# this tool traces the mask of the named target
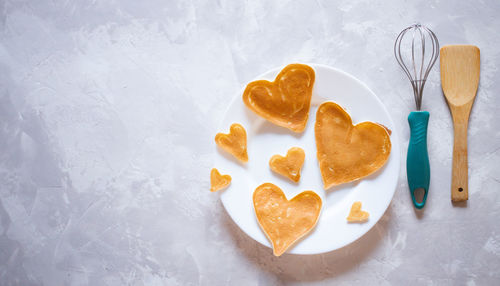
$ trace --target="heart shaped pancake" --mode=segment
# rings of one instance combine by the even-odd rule
[[[290,246],[313,229],[317,222],[322,208],[322,200],[314,191],[305,191],[299,194],[290,200],[287,200],[281,189],[276,185],[269,183],[265,183],[256,188],[253,194],[253,201],[255,213],[259,224],[262,229],[271,242],[273,247],[273,252],[275,256],[279,256],[285,252]]]
[[[335,103],[331,102],[325,102],[319,106],[316,116],[315,131],[318,161],[325,189],[341,184],[361,179],[375,172],[385,164],[389,157],[391,149],[391,144],[390,137],[386,129],[378,124],[370,122],[363,122],[354,126],[350,116],[342,107]]]
[[[243,100],[247,107],[260,116],[275,124],[289,129],[295,132],[302,132],[305,128],[307,123],[313,87],[315,79],[315,72],[311,67],[301,64],[291,64],[282,69],[273,82],[265,80],[260,80],[254,81],[248,84],[243,94]]]
[[[270,167],[273,171],[286,177],[295,182],[298,182],[300,179],[300,171],[305,159],[305,154],[303,149],[296,147],[292,147],[287,151],[286,158],[280,155],[276,155],[272,156],[269,162]]]
[[[217,169],[213,168],[210,175],[211,181],[211,186],[210,191],[213,192],[220,190],[227,187],[231,182],[232,178],[228,175],[221,175]]]
[[[361,210],[362,204],[361,202],[357,201],[358,202],[354,202],[352,206],[349,214],[347,218],[347,221],[350,222],[363,222],[367,221],[369,217],[369,213]]]
[[[220,133],[216,134],[215,139],[216,144],[226,151],[233,155],[239,160],[243,162],[248,162],[247,145],[247,139],[246,132],[242,125],[238,124],[239,123],[235,123],[231,125],[229,134]]]

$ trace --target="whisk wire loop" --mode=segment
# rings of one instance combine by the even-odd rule
[[[404,29],[397,37],[394,46],[394,54],[397,61],[409,79],[413,90],[417,110],[421,110],[421,103],[425,84],[430,71],[438,58],[439,52],[439,43],[435,34],[428,28],[420,24],[415,24]],[[411,40],[409,44],[411,47],[411,63],[405,62],[405,56],[403,56],[402,51],[408,47],[403,43],[406,34],[411,31]],[[426,54],[426,39],[429,39],[430,44],[429,45],[431,52]],[[420,59],[417,57],[420,51]]]

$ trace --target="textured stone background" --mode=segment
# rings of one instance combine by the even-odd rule
[[[194,1],[19,1],[1,0],[0,5],[0,285],[333,285],[495,285],[500,279],[500,109],[500,36],[499,1],[322,1]],[[273,257],[270,251],[243,234],[224,211],[217,194],[208,192],[214,135],[229,100],[252,78],[270,68],[297,61],[323,63],[345,70],[367,83],[386,105],[401,132],[401,143],[406,147],[409,135],[406,117],[414,107],[410,86],[392,56],[392,46],[398,32],[417,19],[434,30],[443,44],[468,43],[480,46],[482,59],[480,88],[471,116],[469,133],[470,201],[466,207],[453,207],[450,202],[452,135],[451,118],[440,89],[439,66],[432,71],[425,93],[423,108],[430,111],[429,144],[432,172],[431,189],[425,211],[417,214],[410,205],[403,159],[399,183],[393,202],[380,222],[366,235],[346,248],[322,255]]]

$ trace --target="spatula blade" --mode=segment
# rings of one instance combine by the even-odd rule
[[[446,46],[443,46],[440,50],[441,82],[443,91],[449,103],[453,105],[458,106],[466,104],[473,100],[476,94],[479,82],[480,66],[480,51],[478,47],[471,45],[450,45]]]

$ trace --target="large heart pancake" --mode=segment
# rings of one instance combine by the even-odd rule
[[[231,154],[239,160],[243,162],[248,162],[247,143],[247,137],[246,132],[243,126],[237,123],[235,123],[230,126],[230,130],[229,134],[220,133],[216,134],[215,139],[216,144],[226,151]]]
[[[295,132],[302,132],[305,128],[307,123],[313,87],[315,79],[315,71],[310,67],[303,64],[291,64],[282,69],[273,82],[265,80],[260,80],[254,81],[248,84],[243,94],[243,100],[247,107],[260,116],[275,124],[289,129]]]
[[[390,137],[387,130],[379,124],[370,122],[363,122],[353,126],[350,115],[341,107],[337,103],[330,102],[325,102],[319,106],[316,116],[315,131],[318,161],[325,189],[341,184],[361,179],[375,172],[385,164],[389,157],[391,149],[391,144]]]
[[[270,168],[275,172],[281,175],[286,177],[295,182],[298,182],[300,179],[300,171],[305,159],[305,154],[304,150],[298,147],[291,147],[287,152],[286,156],[276,155],[272,156],[269,162]]]
[[[320,197],[313,191],[305,191],[299,194],[290,200],[287,200],[285,195],[279,187],[270,183],[265,183],[256,188],[253,194],[253,202],[256,216],[259,224],[271,242],[273,247],[273,252],[275,256],[279,256],[285,252],[288,248],[314,228],[318,220],[321,211],[322,201]]]

